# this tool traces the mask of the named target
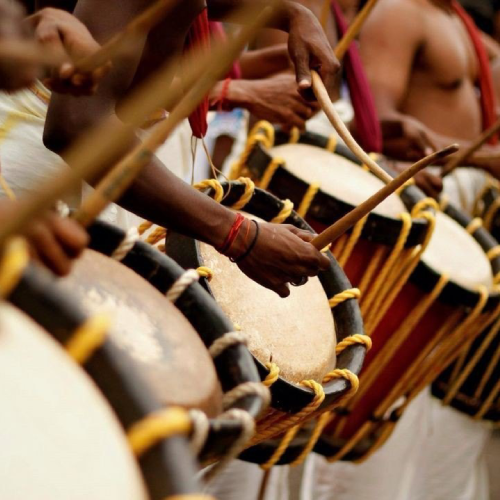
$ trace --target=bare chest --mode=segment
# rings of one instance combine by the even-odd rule
[[[426,77],[431,79],[433,83],[447,89],[459,89],[466,81],[476,83],[478,75],[478,64],[473,45],[463,24],[456,16],[441,12],[434,14],[427,24],[425,41],[421,50],[418,62],[419,69],[424,72]]]

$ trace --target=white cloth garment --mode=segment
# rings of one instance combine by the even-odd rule
[[[64,168],[68,168],[59,156],[48,150],[43,143],[43,132],[47,110],[46,102],[50,96],[49,92],[41,83],[37,83],[35,89],[36,93],[29,89],[22,90],[12,94],[0,93],[0,171],[9,186],[18,198],[29,196],[52,178],[56,178]],[[142,220],[116,205],[112,205],[100,216],[104,219],[125,229],[137,225]],[[77,208],[80,204],[83,196],[92,189],[87,184],[64,198],[70,208]],[[5,198],[6,194],[0,188],[0,196]]]

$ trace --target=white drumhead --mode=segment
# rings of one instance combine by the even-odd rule
[[[430,242],[422,258],[425,263],[440,274],[447,274],[451,280],[465,288],[473,290],[479,285],[484,285],[490,290],[493,284],[493,277],[490,263],[484,251],[478,243],[463,227],[450,217],[443,213],[436,213],[436,227]]]
[[[299,287],[290,287],[291,293],[288,298],[282,300],[278,295],[254,282],[239,270],[238,266],[220,254],[212,246],[200,244],[204,265],[212,269],[214,273],[210,286],[218,303],[233,323],[239,326],[248,338],[250,350],[263,364],[271,360],[279,366],[281,375],[288,381],[298,383],[305,379],[321,381],[324,375],[335,368],[336,360],[335,354],[336,340],[334,322],[327,298],[318,278],[310,278],[306,285]],[[245,213],[247,217],[257,218]]]
[[[284,159],[286,163],[285,168],[295,176],[309,184],[315,183],[319,184],[321,190],[335,198],[355,206],[360,204],[383,187],[383,182],[351,161],[341,156],[331,153],[324,149],[318,147],[302,144],[287,144],[271,148],[272,157]],[[401,199],[396,195],[391,195],[378,206],[373,212],[385,216],[395,218],[400,214],[407,211]]]
[[[147,497],[140,472],[119,423],[105,400],[85,373],[71,361],[53,339],[32,321],[13,307],[2,304],[0,308],[0,396],[2,403],[0,414],[0,498],[12,500],[40,499],[61,500],[141,500]]]

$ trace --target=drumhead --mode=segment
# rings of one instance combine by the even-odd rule
[[[436,216],[436,226],[430,242],[422,257],[423,262],[440,274],[447,274],[452,281],[469,290],[475,290],[478,285],[483,285],[490,289],[493,285],[493,276],[490,263],[484,251],[476,240],[457,222],[446,214],[439,212]]]
[[[147,498],[140,472],[116,417],[94,384],[78,366],[71,361],[51,337],[30,319],[12,306],[3,303],[0,307],[0,396],[2,400],[0,446],[3,456],[0,465],[1,497],[11,500],[33,498],[49,498],[53,500],[81,499],[110,500],[142,500]]]
[[[126,267],[110,258],[88,249],[76,263],[70,276],[61,280],[62,285],[73,295],[80,299],[83,309],[90,313],[107,313],[112,319],[111,338],[121,356],[128,356],[137,366],[137,372],[164,404],[201,409],[211,416],[215,416],[222,411],[222,392],[212,359],[195,330],[178,309],[144,279]]]
[[[373,175],[349,160],[339,155],[334,154],[322,148],[304,144],[285,144],[271,149],[271,154],[275,157],[283,158],[286,162],[285,167],[293,175],[309,184],[317,183],[322,191],[337,199],[354,206],[358,205],[384,187],[384,183]],[[401,199],[396,195],[391,195],[374,209],[373,212],[383,216],[395,218],[400,214],[407,211]]]
[[[239,326],[249,340],[249,349],[262,364],[272,361],[280,367],[280,375],[289,382],[298,383],[306,379],[321,381],[325,374],[336,367],[335,349],[336,345],[335,325],[326,295],[318,278],[310,278],[306,285],[299,287],[290,287],[291,295],[284,300],[273,292],[259,285],[246,276],[237,266],[210,246],[205,244],[199,244],[204,265],[213,270],[214,275],[210,283],[210,287],[219,305],[234,324]],[[243,215],[258,220],[262,220],[247,213]]]

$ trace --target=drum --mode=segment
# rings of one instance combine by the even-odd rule
[[[357,389],[357,375],[362,365],[369,339],[363,334],[363,326],[357,303],[357,294],[332,256],[330,268],[301,287],[292,287],[290,297],[283,299],[247,278],[236,265],[210,247],[178,234],[169,234],[166,244],[167,253],[186,268],[203,268],[205,272],[201,282],[215,298],[223,310],[248,338],[248,344],[265,385],[271,387],[272,407],[257,423],[257,435],[240,458],[260,464],[266,469],[276,464],[300,463],[312,448],[331,411],[344,396],[352,394]],[[255,188],[251,181],[244,180],[221,184],[213,179],[204,184],[216,200],[253,218],[279,223],[284,222],[306,229],[311,229],[292,209],[290,202],[283,202],[270,194]],[[300,430],[307,422],[317,422],[317,431],[311,435]]]
[[[39,326],[16,308],[5,303],[0,306],[0,394],[2,399],[0,448],[3,452],[0,468],[0,476],[2,497],[11,500],[31,498],[49,498],[53,500],[81,499],[110,500],[147,500],[147,496],[139,468],[121,427],[111,408],[90,379],[67,355],[61,347]]]
[[[308,132],[299,135],[293,134],[289,136],[275,130],[264,122],[259,122],[250,136],[247,147],[234,173],[240,171],[255,180],[260,187],[268,190],[281,198],[288,198],[298,207],[297,211],[319,233],[384,186],[382,181],[360,166],[347,148],[335,142],[335,136],[327,138]],[[365,323],[365,330],[369,335],[373,332],[382,314],[391,304],[391,290],[406,281],[416,265],[432,231],[433,216],[427,209],[433,204],[410,182],[399,193],[388,198],[350,231],[339,239],[331,250],[346,273],[353,286],[361,290],[360,305]],[[410,214],[409,206],[414,207]]]
[[[484,188],[475,201],[473,210],[474,216],[483,219],[483,225],[493,236],[498,241],[500,241],[500,187],[499,182],[490,177]]]
[[[10,301],[28,313],[63,343],[94,379],[109,401],[126,429],[144,429],[155,433],[156,413],[167,406],[180,406],[186,409],[192,408],[182,427],[182,434],[189,435],[204,462],[231,458],[253,434],[255,418],[267,404],[268,390],[262,386],[251,356],[230,323],[197,281],[198,273],[186,273],[170,259],[145,243],[140,242],[135,232],[126,233],[103,222],[96,222],[89,230],[91,238],[90,248],[76,264],[72,274],[55,285],[51,278],[34,272],[33,266],[23,267],[8,296]],[[166,421],[165,433],[147,441],[148,447],[140,449],[142,469],[152,498],[164,498],[172,489],[181,493],[193,481],[194,463],[184,464],[182,458],[188,451],[174,450],[169,438],[171,425]],[[105,335],[99,319],[86,320],[86,316],[79,311],[80,307],[89,312],[106,311],[114,322],[109,334]],[[80,306],[75,308],[74,298],[79,300]],[[184,444],[177,439],[177,448]]]
[[[477,224],[448,205],[445,214],[435,213],[438,208],[436,203],[425,198],[417,188],[410,183],[396,196],[390,197],[348,234],[338,240],[332,249],[353,285],[361,290],[360,303],[366,330],[374,342],[360,378],[360,389],[347,407],[336,409],[336,416],[314,449],[332,460],[361,460],[371,455],[389,436],[408,403],[448,365],[457,357],[459,346],[452,344],[463,335],[469,342],[494,321],[499,299],[492,280],[499,268],[496,255],[490,252],[496,245],[492,237]],[[251,137],[240,167],[270,189],[299,203],[308,221],[319,230],[332,223],[380,188],[383,183],[348,158],[349,154],[330,140],[309,133],[289,138],[286,145],[284,133],[273,135],[273,130],[261,125]],[[456,242],[459,247],[472,247],[473,260],[461,259],[447,249]],[[478,270],[469,263],[483,262]],[[436,232],[444,234],[445,244]]]

